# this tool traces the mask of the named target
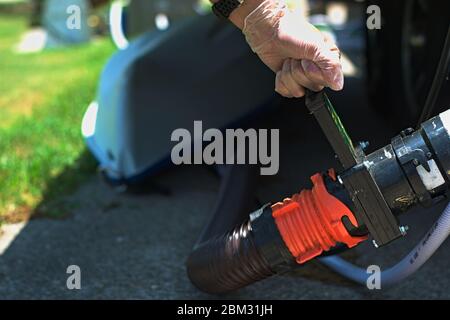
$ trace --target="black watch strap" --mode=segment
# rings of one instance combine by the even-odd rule
[[[228,19],[232,12],[242,4],[244,0],[220,0],[214,4],[212,8],[215,15],[223,19]]]

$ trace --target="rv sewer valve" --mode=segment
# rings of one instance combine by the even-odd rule
[[[378,248],[404,235],[406,231],[399,224],[397,216],[416,205],[431,206],[446,198],[449,189],[450,165],[450,109],[423,123],[418,130],[407,129],[392,139],[390,144],[368,155],[364,155],[364,150],[359,146],[355,148],[325,93],[308,93],[306,105],[316,118],[342,165],[337,174],[333,169],[311,176],[312,187],[275,204],[266,206],[250,214],[246,221],[223,235],[213,237],[196,245],[187,262],[188,275],[193,284],[203,291],[211,293],[225,293],[245,286],[275,274],[287,272],[313,258],[333,253],[337,248],[352,248],[370,237]]]

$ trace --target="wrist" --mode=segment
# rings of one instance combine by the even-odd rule
[[[255,10],[259,5],[265,1],[266,0],[244,0],[244,1],[241,6],[232,12],[229,19],[234,24],[240,29],[242,30],[244,26],[244,22],[247,16]],[[219,0],[214,0],[217,1]]]
[[[284,1],[276,0],[267,0],[261,1],[260,5],[244,18],[243,32],[248,43],[254,52],[259,54],[261,49],[278,36],[279,36],[279,25],[283,17],[288,13],[288,9]]]
[[[283,0],[244,0],[243,3],[230,14],[229,20],[234,24],[241,30],[244,28],[246,18],[259,7],[264,3],[265,3],[264,7],[268,8],[274,6],[275,4],[279,5],[281,3],[285,4]],[[210,0],[213,5],[221,0]]]

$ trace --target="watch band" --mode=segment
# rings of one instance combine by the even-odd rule
[[[212,8],[213,11],[215,15],[222,19],[228,19],[232,12],[241,5],[244,1],[245,0],[220,0],[214,4]]]

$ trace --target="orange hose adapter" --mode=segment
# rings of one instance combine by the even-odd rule
[[[298,263],[301,264],[335,247],[337,243],[344,243],[350,248],[367,239],[367,236],[359,237],[354,237],[349,234],[342,221],[343,216],[347,216],[353,225],[358,226],[357,221],[353,214],[347,206],[327,191],[322,175],[319,173],[311,177],[313,185],[312,190],[304,190],[283,201],[272,206],[272,215],[279,231],[287,247]],[[333,179],[333,173],[331,170],[329,173]]]

